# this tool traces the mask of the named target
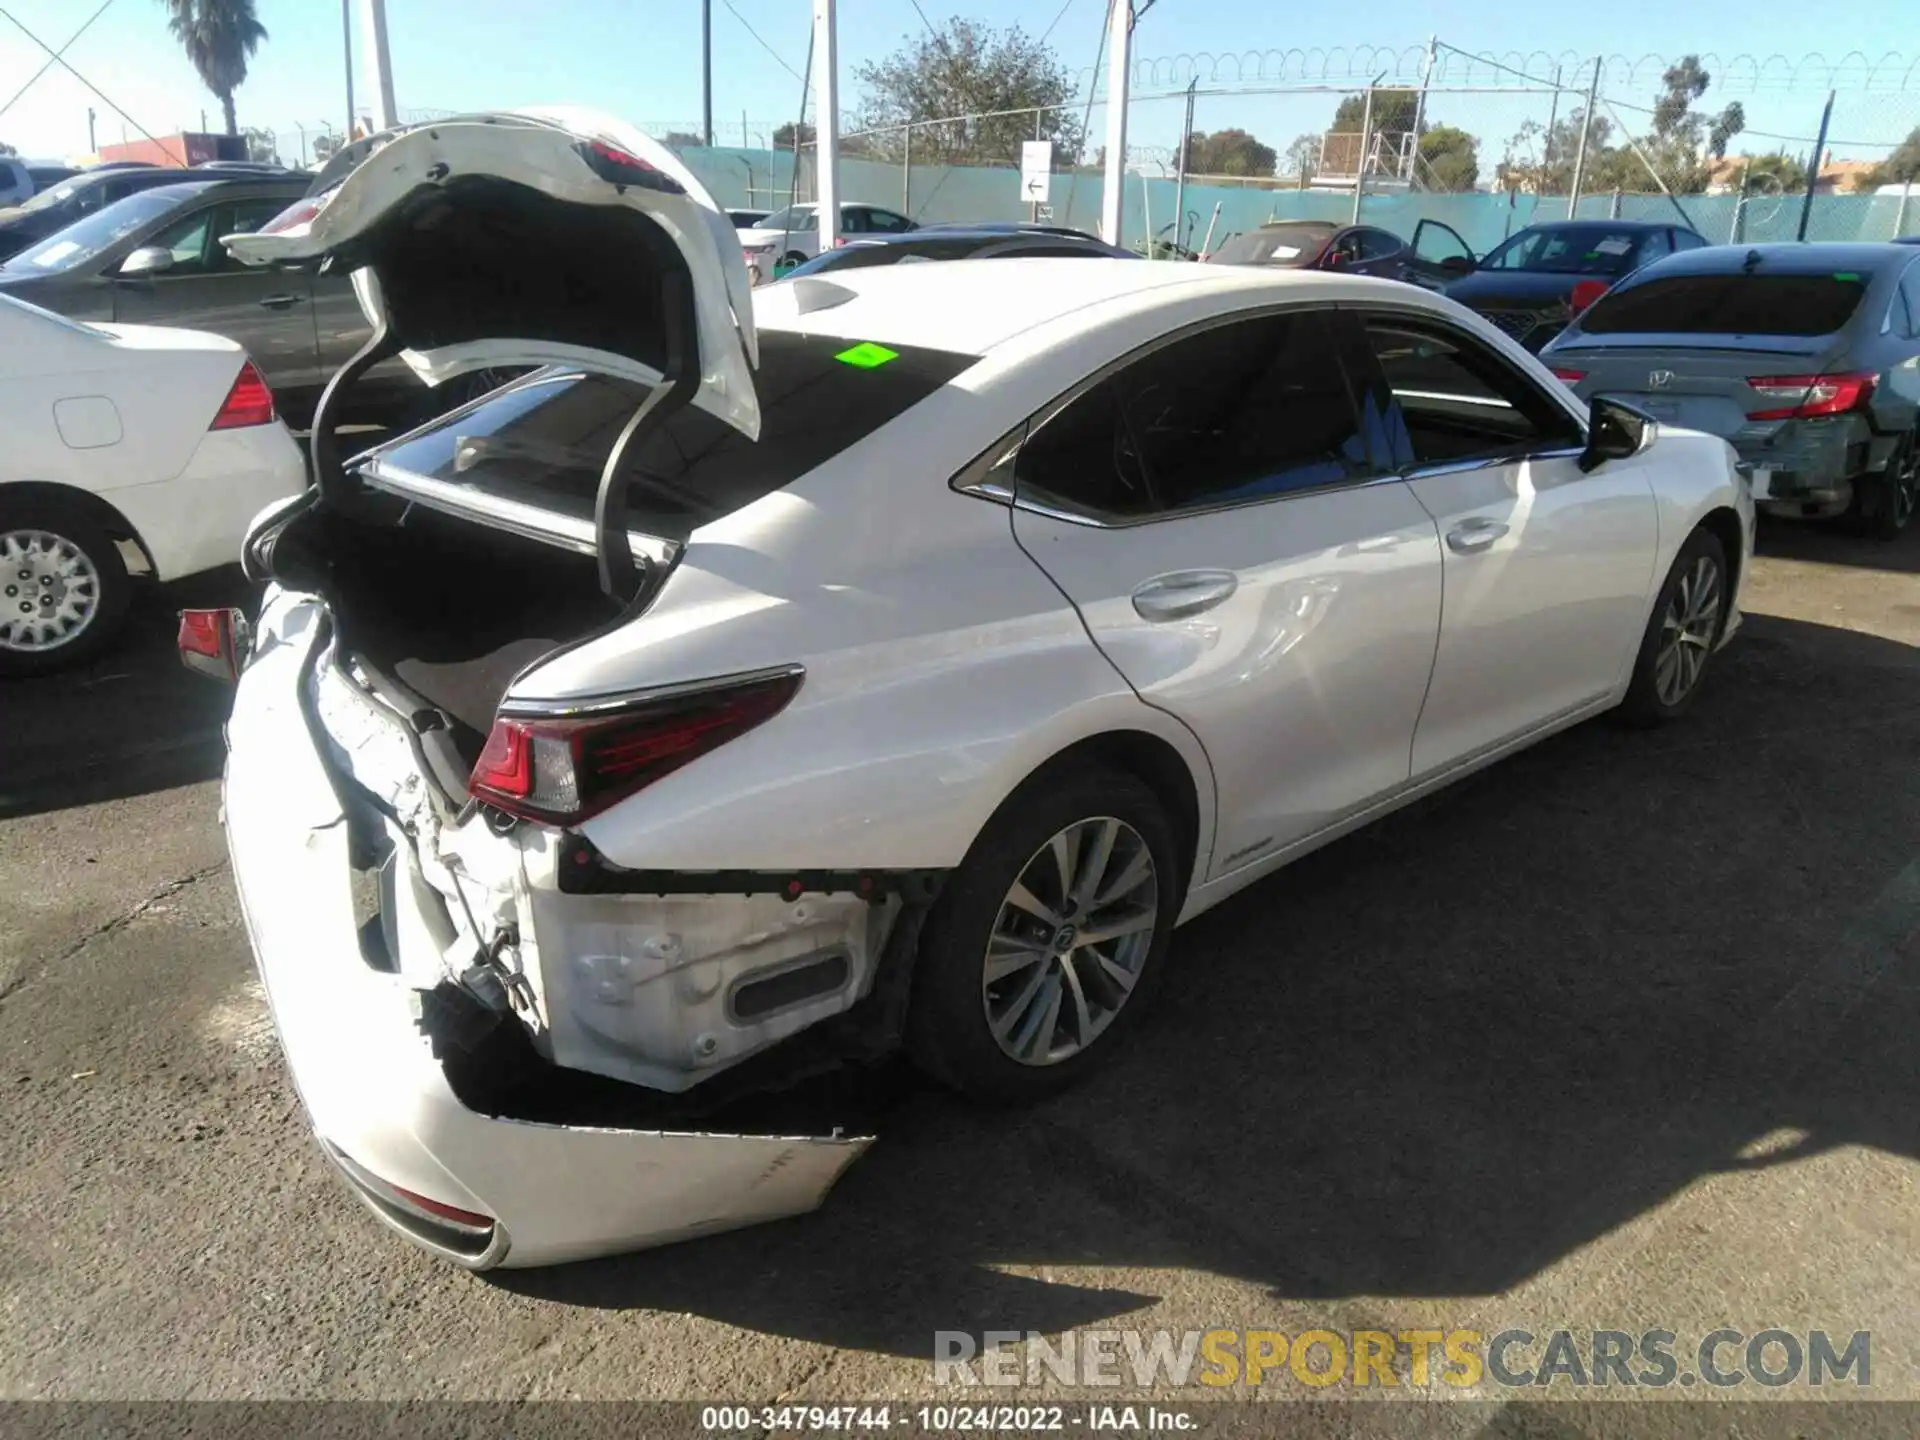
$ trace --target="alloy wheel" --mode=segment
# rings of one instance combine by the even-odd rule
[[[1059,831],[1027,861],[999,908],[983,961],[982,999],[990,1031],[1003,1053],[1023,1065],[1056,1065],[1086,1050],[1111,1024],[1131,996],[1154,944],[1160,886],[1150,848],[1134,828],[1113,816],[1080,820]]]
[[[0,533],[0,650],[41,654],[72,644],[92,623],[100,606],[101,582],[95,564],[79,546],[59,535],[39,530],[17,530]]]
[[[1697,685],[1718,632],[1721,604],[1721,565],[1710,555],[1700,555],[1684,573],[1672,594],[1663,617],[1662,635],[1655,668],[1655,691],[1661,704],[1668,707],[1677,706]]]
[[[1920,440],[1910,437],[1892,466],[1889,502],[1893,508],[1893,525],[1895,529],[1904,529],[1912,519],[1920,493]]]

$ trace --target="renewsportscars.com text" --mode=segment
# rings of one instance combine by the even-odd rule
[[[936,1384],[965,1387],[1038,1385],[1170,1387],[1289,1384],[1318,1389],[1339,1385],[1363,1388],[1481,1387],[1693,1387],[1871,1385],[1871,1332],[1717,1329],[1690,1341],[1667,1329],[1534,1332],[1515,1328],[1489,1333],[1475,1330],[1307,1330],[1295,1335],[1273,1330],[1083,1330],[1052,1337],[1032,1331],[935,1332],[933,1377]]]

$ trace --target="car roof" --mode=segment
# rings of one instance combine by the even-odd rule
[[[1350,228],[1346,223],[1316,219],[1271,219],[1255,227],[1253,231],[1240,233],[1256,233],[1267,230],[1288,229],[1310,229],[1331,232],[1344,228]]]
[[[1889,242],[1785,242],[1764,244],[1711,246],[1665,257],[1657,263],[1659,276],[1737,273],[1747,268],[1753,255],[1759,258],[1752,268],[1769,273],[1828,273],[1836,270],[1873,273],[1892,264],[1910,262],[1912,255]]]
[[[1525,231],[1551,231],[1569,229],[1601,229],[1622,232],[1639,233],[1676,228],[1698,233],[1691,224],[1672,221],[1613,220],[1601,218],[1548,221],[1531,224],[1525,227]]]
[[[807,331],[981,355],[1028,331],[1080,312],[1160,292],[1167,300],[1210,292],[1293,289],[1333,299],[1382,286],[1418,305],[1425,292],[1390,281],[1244,266],[1209,266],[1169,260],[1095,266],[1075,257],[1011,257],[955,260],[938,264],[880,266],[836,270],[754,290],[756,326],[772,329]]]
[[[1064,230],[1037,230],[1005,228],[990,226],[945,226],[896,233],[859,235],[847,239],[847,246],[922,244],[975,239],[985,242],[993,241],[1008,242],[1030,241],[1039,245],[1054,242],[1080,243],[1104,248],[1104,242],[1082,233]]]

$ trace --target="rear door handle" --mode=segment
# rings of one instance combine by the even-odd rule
[[[1499,539],[1508,533],[1510,528],[1507,524],[1489,520],[1471,520],[1448,532],[1446,542],[1451,549],[1462,554],[1470,554],[1482,552],[1488,549]]]
[[[1157,576],[1143,583],[1131,595],[1133,607],[1141,618],[1150,622],[1167,622],[1191,617],[1211,609],[1228,599],[1237,589],[1237,576],[1229,570],[1191,570]]]
[[[292,294],[276,294],[261,299],[258,303],[264,308],[279,310],[289,309],[300,301],[302,297]]]

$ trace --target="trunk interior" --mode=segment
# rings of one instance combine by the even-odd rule
[[[612,623],[621,608],[599,589],[595,560],[585,555],[423,509],[396,505],[365,520],[311,512],[292,538],[305,564],[286,565],[284,552],[275,556],[276,573],[321,590],[329,602],[344,651],[447,717],[456,747],[468,765],[476,758],[511,679],[540,656]],[[321,573],[309,582],[305,571],[316,561]]]

